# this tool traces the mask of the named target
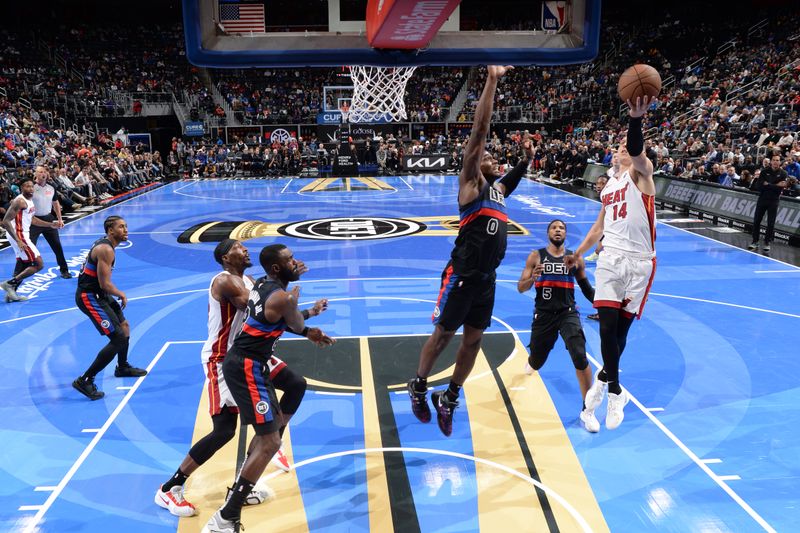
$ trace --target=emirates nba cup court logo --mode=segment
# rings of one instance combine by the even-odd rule
[[[410,235],[423,231],[427,227],[422,223],[405,219],[362,217],[350,217],[348,218],[330,218],[304,221],[291,224],[278,228],[279,232],[284,235],[299,238],[325,240],[361,240],[380,239]]]
[[[431,216],[409,218],[373,217],[347,217],[315,219],[284,223],[269,222],[257,220],[243,221],[209,221],[197,223],[180,234],[177,241],[182,244],[195,244],[209,242],[219,242],[228,238],[241,241],[254,239],[285,236],[305,239],[335,241],[340,240],[375,240],[408,236],[441,237],[451,237],[459,234],[459,216]],[[508,220],[508,236],[522,236],[529,235],[529,231],[522,225],[512,220]]]

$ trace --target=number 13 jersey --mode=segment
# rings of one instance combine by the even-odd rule
[[[602,191],[601,196],[604,212],[604,227],[603,246],[609,248],[638,254],[649,253],[655,255],[656,223],[654,196],[642,193],[637,187],[628,170],[617,177],[610,179]]]

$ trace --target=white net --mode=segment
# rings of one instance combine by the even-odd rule
[[[354,86],[353,95],[348,118],[351,123],[356,123],[405,120],[407,117],[404,100],[406,85],[417,67],[387,67],[365,66],[350,66],[350,73]]]

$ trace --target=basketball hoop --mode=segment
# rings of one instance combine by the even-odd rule
[[[404,100],[406,85],[417,67],[388,67],[366,66],[350,66],[350,75],[354,86],[352,100],[348,118],[351,123],[394,121],[399,121],[407,118]]]

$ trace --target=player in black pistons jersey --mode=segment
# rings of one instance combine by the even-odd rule
[[[80,271],[76,295],[76,304],[81,311],[88,316],[99,333],[109,338],[108,344],[100,350],[95,359],[86,371],[72,383],[73,387],[93,401],[103,397],[104,393],[98,390],[94,382],[95,376],[105,368],[116,356],[118,361],[115,371],[115,377],[140,377],[146,375],[147,371],[130,365],[127,357],[130,333],[130,326],[122,311],[127,305],[127,296],[112,282],[111,277],[115,262],[115,248],[122,242],[127,241],[128,230],[125,220],[118,216],[110,216],[104,221],[105,237],[98,240],[93,244]],[[113,298],[120,298],[120,304]]]
[[[518,282],[518,292],[523,293],[535,286],[536,294],[530,344],[530,353],[525,371],[530,374],[543,366],[560,333],[573,362],[583,400],[592,382],[592,373],[586,354],[585,337],[576,307],[574,292],[574,283],[576,278],[584,296],[592,303],[594,299],[594,290],[586,276],[583,258],[571,269],[564,264],[564,256],[573,253],[565,248],[566,223],[556,218],[547,226],[549,244],[544,248],[531,252]],[[586,430],[593,433],[599,432],[600,426],[592,410],[587,410],[583,404],[580,418]]]
[[[495,294],[495,271],[504,257],[506,249],[507,221],[505,198],[512,193],[526,172],[533,155],[532,143],[529,138],[523,141],[524,155],[519,164],[500,179],[497,161],[485,148],[498,80],[512,67],[489,66],[486,83],[476,109],[472,131],[464,153],[463,168],[459,176],[458,202],[460,219],[459,231],[450,260],[442,274],[442,282],[433,316],[434,331],[422,348],[416,377],[408,382],[408,391],[412,404],[412,411],[419,420],[427,424],[431,419],[431,411],[426,399],[427,379],[438,357],[453,337],[457,329],[463,325],[463,337],[457,352],[455,368],[447,390],[432,393],[431,398],[437,411],[437,422],[444,435],[450,436],[452,432],[452,420],[461,388],[473,368],[481,343],[483,332],[490,324]]]
[[[276,342],[285,331],[294,332],[307,338],[319,346],[329,346],[335,342],[318,328],[305,327],[305,319],[309,316],[307,311],[301,312],[298,308],[299,286],[286,290],[289,282],[296,281],[305,270],[303,263],[295,259],[290,249],[281,244],[273,244],[262,249],[259,260],[267,275],[256,281],[248,300],[248,312],[241,331],[225,356],[222,368],[224,378],[239,409],[242,424],[253,425],[255,434],[249,446],[248,453],[227,503],[211,517],[203,531],[214,533],[240,530],[240,519],[242,506],[274,454],[280,449],[281,412],[273,384],[269,378],[268,361],[273,354]]]

